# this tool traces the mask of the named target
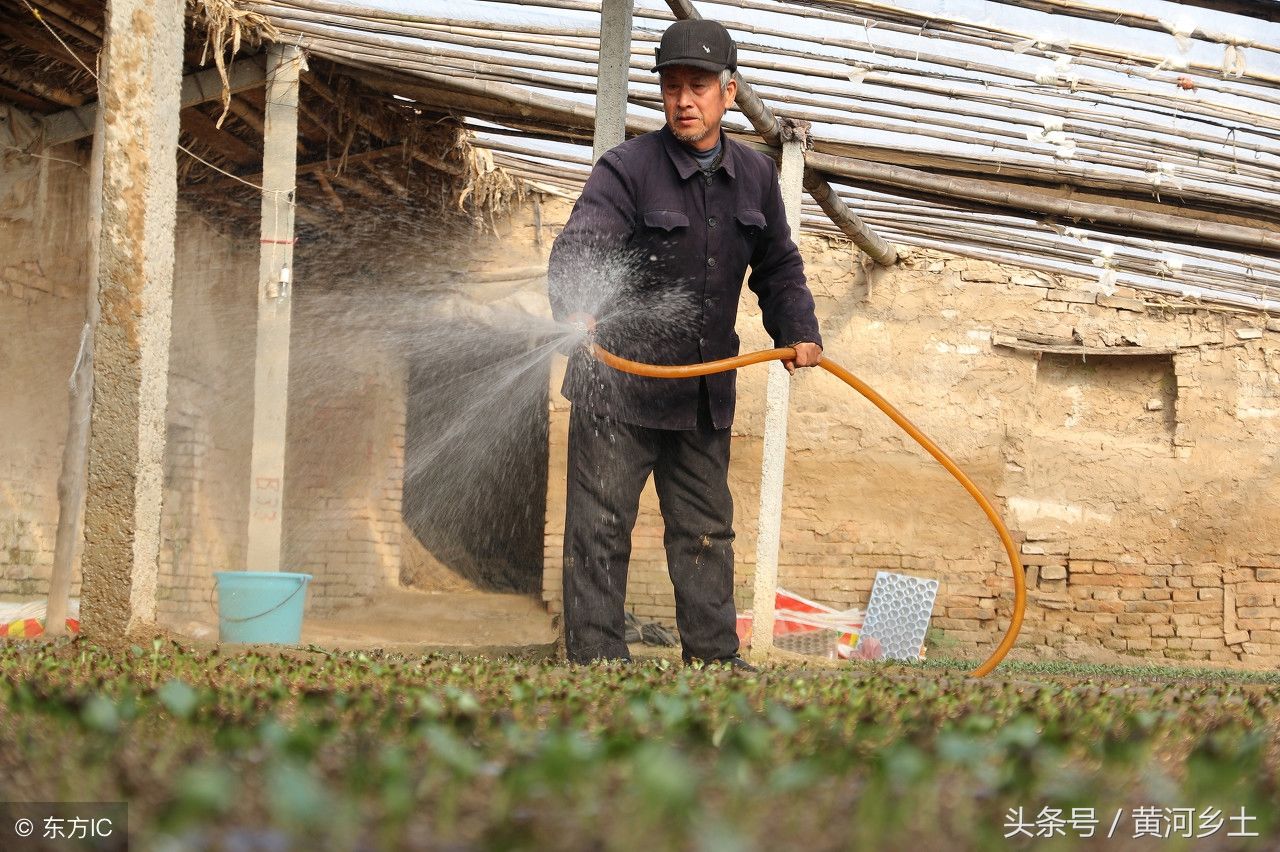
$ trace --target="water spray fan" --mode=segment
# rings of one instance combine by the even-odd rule
[[[817,365],[843,382],[867,399],[909,435],[956,479],[978,504],[998,534],[1009,558],[1014,588],[1014,605],[1009,625],[1001,641],[991,656],[971,672],[971,676],[980,677],[987,675],[1000,663],[1014,644],[1022,623],[1026,598],[1024,571],[1011,535],[991,502],[949,456],[907,418],[872,388],[849,371],[824,355]],[[585,335],[585,344],[592,356],[602,363],[622,372],[653,378],[693,378],[737,369],[747,366],[777,360],[794,360],[797,352],[791,347],[762,350],[729,358],[685,366],[659,366],[625,359],[604,349],[595,341],[595,318],[582,314],[575,314],[568,321]]]

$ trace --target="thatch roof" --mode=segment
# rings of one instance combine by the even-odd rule
[[[406,109],[367,90],[343,68],[320,57],[310,57],[300,93],[298,223],[300,240],[343,227],[348,208],[404,218],[413,215],[474,219],[485,224],[523,188],[491,163],[487,152],[473,148],[461,121],[440,110]],[[251,234],[257,230],[264,107],[260,55],[264,41],[282,37],[267,18],[219,0],[201,0],[193,5],[188,27],[184,74],[189,80],[201,75],[205,97],[183,109],[181,119],[179,176],[182,198],[208,217]],[[104,4],[88,0],[0,0],[0,99],[23,112],[25,133],[3,153],[12,156],[61,138],[88,138],[84,120],[72,121],[74,108],[94,105],[97,97],[96,58],[102,47]],[[247,69],[253,85],[227,86],[229,76]],[[43,139],[39,120],[45,129],[70,127],[74,132]]]

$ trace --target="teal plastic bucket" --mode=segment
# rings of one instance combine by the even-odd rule
[[[303,573],[234,571],[230,572],[213,572],[218,598],[219,638],[223,642],[296,644],[300,641],[306,588],[313,575]]]

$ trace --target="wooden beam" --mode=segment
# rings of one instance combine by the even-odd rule
[[[386,199],[385,194],[374,189],[362,180],[355,178],[347,173],[330,175],[331,181],[355,192],[366,200],[374,204],[385,203]]]
[[[993,346],[1010,349],[1015,351],[1035,353],[1078,356],[1083,360],[1088,358],[1121,356],[1136,357],[1171,356],[1177,352],[1177,348],[1159,347],[1125,346],[1093,347],[1084,346],[1050,345],[1019,341],[1007,341],[995,340]]]
[[[401,157],[404,153],[404,147],[398,144],[353,154],[341,155],[312,162],[298,163],[297,174],[308,174],[323,173],[336,180],[339,178],[339,169],[354,165],[374,162],[393,155]],[[253,183],[259,183],[262,177],[262,172],[238,174],[239,179]],[[210,182],[210,186],[225,188],[239,182],[229,178],[221,178]]]
[[[265,124],[262,116],[257,109],[244,98],[240,96],[232,96],[229,101],[229,111],[260,135],[265,135]]]
[[[408,187],[387,173],[385,169],[377,165],[370,165],[369,169],[385,186],[398,196],[404,198],[408,197],[409,193]]]
[[[182,129],[189,133],[198,140],[215,149],[238,167],[247,167],[260,162],[261,153],[256,149],[225,129],[219,129],[213,120],[197,108],[192,108],[181,111]]]
[[[49,147],[77,140],[92,135],[97,105],[93,102],[44,117],[44,145]],[[181,108],[221,99],[223,90],[222,81],[217,69],[207,69],[182,78]],[[248,57],[231,64],[227,69],[231,94],[262,85],[266,81],[262,57]]]
[[[7,63],[0,63],[0,80],[6,81],[15,87],[32,93],[64,107],[77,107],[84,103],[85,97],[66,89],[48,85],[34,78],[24,70],[15,67]]]
[[[7,85],[0,84],[0,101],[6,101],[14,105],[41,115],[57,107],[50,102]]]
[[[323,143],[334,138],[337,134],[329,126],[327,122],[300,98],[299,103],[299,126],[300,137],[305,138],[310,142]]]
[[[96,65],[96,56],[82,53],[69,44],[65,47],[47,35],[45,31],[17,24],[11,21],[0,20],[0,34],[7,35],[17,43],[41,54],[47,58],[82,72],[81,63],[90,68]]]
[[[340,214],[345,214],[345,206],[341,198],[337,194],[328,178],[323,171],[312,172],[311,177],[316,181],[325,197],[332,207]]]
[[[48,12],[52,12],[63,20],[81,30],[85,34],[76,36],[88,44],[96,44],[100,46],[103,32],[103,20],[86,15],[71,8],[57,0],[38,0],[37,5]]]
[[[463,172],[461,165],[445,161],[422,152],[411,150],[410,157],[434,169],[456,176],[461,176]],[[304,72],[303,79],[307,86],[312,89],[335,106],[339,106],[339,100],[336,94],[313,73]],[[358,113],[354,118],[358,126],[373,136],[384,141],[391,142],[396,141],[388,137],[385,129]]]

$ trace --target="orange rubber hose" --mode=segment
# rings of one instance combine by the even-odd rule
[[[1000,663],[1014,644],[1023,620],[1026,597],[1024,570],[1012,538],[991,502],[951,458],[907,418],[873,389],[844,368],[824,356],[817,365],[844,382],[862,395],[905,431],[953,476],[976,501],[996,530],[1007,553],[1012,570],[1015,595],[1012,617],[1002,640],[989,658],[971,672],[970,676],[979,677],[987,675]],[[793,348],[763,350],[731,358],[684,366],[657,366],[622,358],[601,348],[590,335],[588,341],[589,350],[596,359],[617,370],[641,376],[661,378],[685,378],[702,376],[775,360],[791,360],[797,356]]]

